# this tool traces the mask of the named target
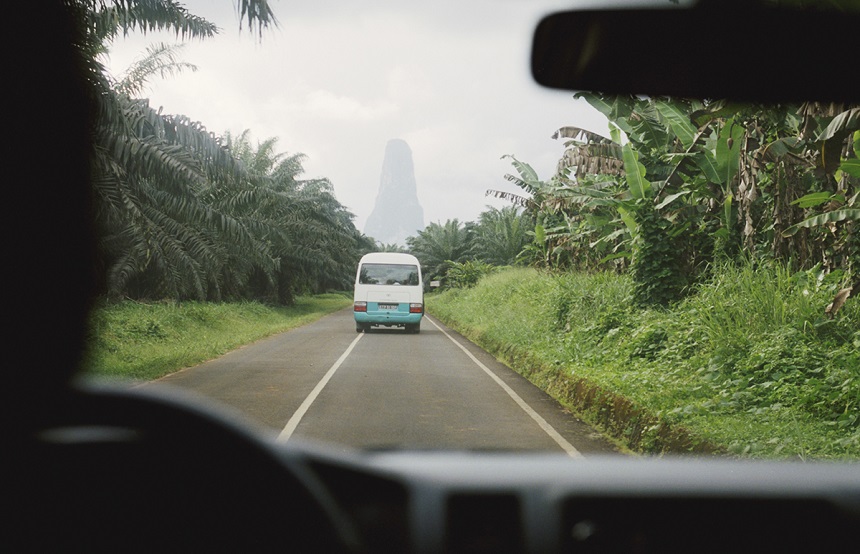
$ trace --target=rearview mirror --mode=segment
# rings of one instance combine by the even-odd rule
[[[858,34],[860,30],[860,12],[840,6],[859,2],[830,2],[828,7],[800,8],[753,1],[722,0],[700,1],[691,6],[679,7],[665,0],[655,9],[602,9],[560,12],[544,18],[535,30],[531,62],[533,76],[539,84],[553,88],[696,98],[726,98],[736,100],[773,102],[814,100],[825,101],[850,101],[860,99],[860,90],[856,85]]]

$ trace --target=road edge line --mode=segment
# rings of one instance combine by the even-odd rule
[[[425,315],[425,318],[455,344],[477,365],[501,387],[539,426],[548,435],[572,458],[584,458],[584,456],[559,433],[541,416],[530,406],[508,385],[470,352],[467,348],[457,341],[448,333],[429,317]]]
[[[283,443],[287,442],[312,404],[321,392],[337,370],[347,358],[364,334],[360,333],[352,342],[338,359],[327,372],[305,399],[287,423],[276,439],[277,443]]]

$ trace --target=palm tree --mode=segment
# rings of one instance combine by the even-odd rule
[[[110,102],[117,112],[113,125],[100,118],[94,132],[93,178],[97,220],[102,230],[101,259],[108,276],[109,293],[118,294],[130,287],[157,295],[205,297],[219,296],[217,283],[212,281],[224,262],[217,245],[225,238],[249,245],[250,238],[245,230],[233,220],[203,203],[200,198],[214,177],[239,181],[247,178],[245,168],[235,160],[217,138],[200,125],[182,116],[164,116],[152,109],[146,101],[115,93]]]
[[[456,219],[446,221],[445,225],[433,222],[415,236],[407,238],[407,243],[412,253],[420,260],[425,277],[425,281],[443,277],[452,262],[462,262],[473,258],[473,224],[462,224]]]
[[[160,295],[205,297],[218,288],[212,281],[223,261],[215,237],[222,231],[244,239],[241,228],[199,203],[196,195],[206,186],[209,174],[242,171],[218,140],[199,124],[180,116],[164,116],[151,108],[146,101],[133,98],[148,78],[157,72],[163,74],[191,67],[176,60],[174,48],[164,46],[152,48],[120,81],[112,81],[97,59],[119,33],[171,30],[180,38],[208,38],[219,31],[213,23],[189,13],[181,4],[172,1],[136,0],[107,2],[99,0],[76,0],[72,2],[84,33],[81,48],[91,65],[88,77],[97,115],[94,124],[93,180],[97,219],[102,231],[100,262],[107,276],[108,292],[116,296],[133,292]],[[260,29],[275,21],[267,7],[242,1],[241,14],[256,18]]]
[[[276,153],[277,138],[271,138],[259,143],[256,148],[251,146],[249,132],[245,131],[238,137],[227,136],[227,144],[250,172],[250,180],[243,184],[214,187],[210,196],[216,208],[243,223],[257,239],[262,256],[250,256],[242,250],[231,253],[232,267],[241,268],[231,275],[231,281],[238,290],[246,289],[251,296],[275,296],[280,302],[289,303],[297,292],[348,288],[354,274],[356,262],[367,245],[353,224],[353,215],[336,200],[331,183],[326,179],[302,179],[304,155]]]
[[[152,77],[157,76],[163,78],[176,75],[186,70],[196,71],[197,67],[192,64],[182,61],[180,55],[184,44],[173,44],[159,43],[148,46],[143,57],[137,60],[125,71],[123,76],[110,86],[118,94],[137,98],[143,91],[144,87]]]
[[[487,263],[499,266],[515,264],[520,254],[531,239],[528,234],[534,227],[534,223],[531,217],[524,213],[516,206],[512,205],[497,209],[491,207],[479,215],[479,219],[474,229],[475,251],[477,257]]]
[[[326,179],[301,180],[303,155],[276,154],[274,138],[251,148],[247,132],[235,139],[218,137],[182,115],[169,116],[152,109],[146,100],[135,98],[149,78],[196,69],[178,58],[179,46],[155,45],[118,80],[111,79],[97,60],[116,36],[130,32],[173,31],[180,39],[211,37],[219,31],[214,24],[187,11],[180,3],[170,0],[73,0],[84,35],[81,48],[90,61],[90,88],[97,111],[94,132],[93,176],[97,219],[102,231],[100,263],[107,276],[108,293],[118,295],[213,299],[248,296],[274,298],[288,303],[298,291],[342,288],[348,283],[361,250],[371,248],[352,223],[353,217],[335,198],[331,184]],[[277,22],[267,0],[236,0],[240,21],[258,35]]]

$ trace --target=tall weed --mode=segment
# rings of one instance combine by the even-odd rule
[[[765,334],[796,321],[807,321],[813,317],[810,299],[799,290],[790,272],[783,267],[755,268],[750,264],[741,265],[725,264],[714,271],[711,279],[699,287],[697,293],[686,302],[684,308],[692,313],[694,320],[700,322],[713,348],[720,349],[726,346],[747,348],[750,343]]]

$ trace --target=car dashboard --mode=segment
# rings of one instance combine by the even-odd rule
[[[3,498],[8,516],[0,541],[3,551],[28,552],[62,551],[250,551],[467,553],[514,552],[696,552],[830,551],[855,542],[860,532],[860,467],[849,463],[806,463],[687,457],[673,458],[595,457],[573,459],[563,454],[508,452],[357,450],[295,439],[281,444],[274,435],[224,408],[178,392],[85,385],[62,397],[9,445],[15,452]]]
[[[348,455],[304,447],[308,466],[317,474],[353,521],[370,551],[451,552],[694,552],[828,551],[856,542],[860,528],[860,477],[856,467],[817,463],[787,463],[688,458],[654,459],[603,457],[573,460],[563,455],[453,452],[359,452]]]

